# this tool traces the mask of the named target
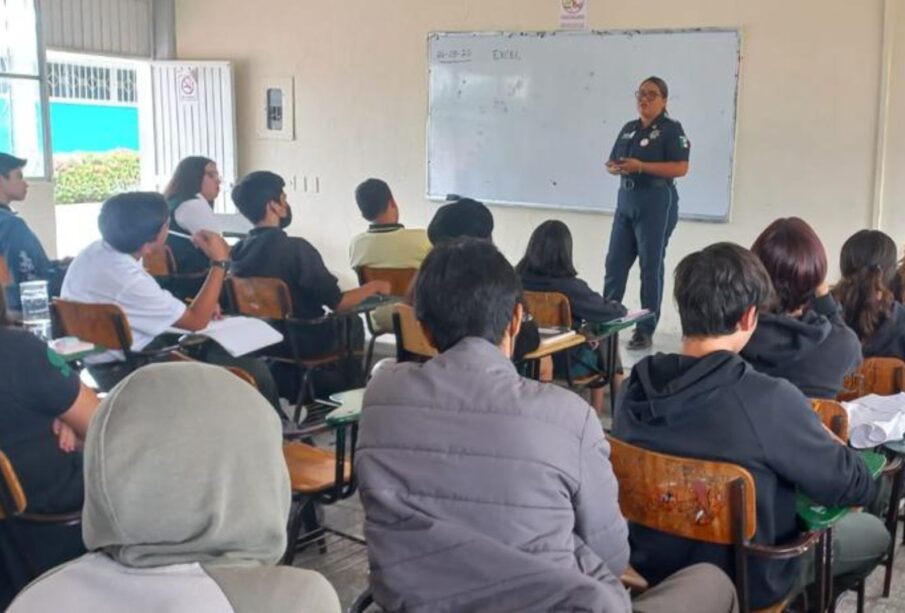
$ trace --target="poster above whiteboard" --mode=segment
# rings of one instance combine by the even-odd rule
[[[730,213],[741,35],[734,29],[501,33],[433,33],[428,37],[429,93],[427,152],[427,197],[439,200],[451,192],[498,204],[604,212],[614,211],[619,179],[606,173],[604,164],[623,124],[638,118],[633,95],[643,78],[662,76],[670,86],[669,115],[682,124],[691,144],[690,173],[677,181],[681,217],[726,222]]]

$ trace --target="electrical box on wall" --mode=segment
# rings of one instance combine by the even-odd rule
[[[255,92],[257,98],[255,106],[256,110],[256,132],[258,137],[263,139],[294,140],[294,93],[293,89],[294,81],[292,77],[285,78],[267,78],[259,80]]]

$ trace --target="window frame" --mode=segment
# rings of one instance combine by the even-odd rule
[[[35,41],[38,64],[38,75],[32,75],[7,72],[0,72],[0,78],[12,81],[33,81],[38,83],[42,129],[42,143],[44,163],[43,167],[44,171],[43,175],[27,175],[27,179],[51,181],[53,176],[52,140],[50,121],[49,96],[47,78],[47,70],[46,51],[43,38],[42,16],[38,0],[31,0],[35,16]]]

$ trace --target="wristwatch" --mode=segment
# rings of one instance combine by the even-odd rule
[[[221,268],[226,272],[228,272],[230,267],[230,260],[211,260],[211,267],[217,267]]]

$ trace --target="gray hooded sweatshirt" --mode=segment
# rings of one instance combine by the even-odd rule
[[[391,611],[587,611],[619,613],[630,612],[631,604],[618,578],[627,566],[629,553],[627,525],[618,508],[618,487],[608,459],[609,451],[600,424],[587,404],[573,392],[520,377],[511,362],[493,344],[478,338],[467,338],[425,364],[404,363],[380,369],[371,380],[364,399],[357,462],[371,570],[370,582],[376,601]]]
[[[85,444],[85,502],[83,512],[83,538],[90,553],[44,575],[20,593],[9,609],[12,613],[62,610],[79,613],[183,611],[202,612],[340,612],[338,597],[326,579],[314,572],[274,566],[285,550],[290,488],[278,418],[266,400],[252,387],[220,367],[183,363],[150,365],[135,372],[114,388],[98,409],[91,422]]]

